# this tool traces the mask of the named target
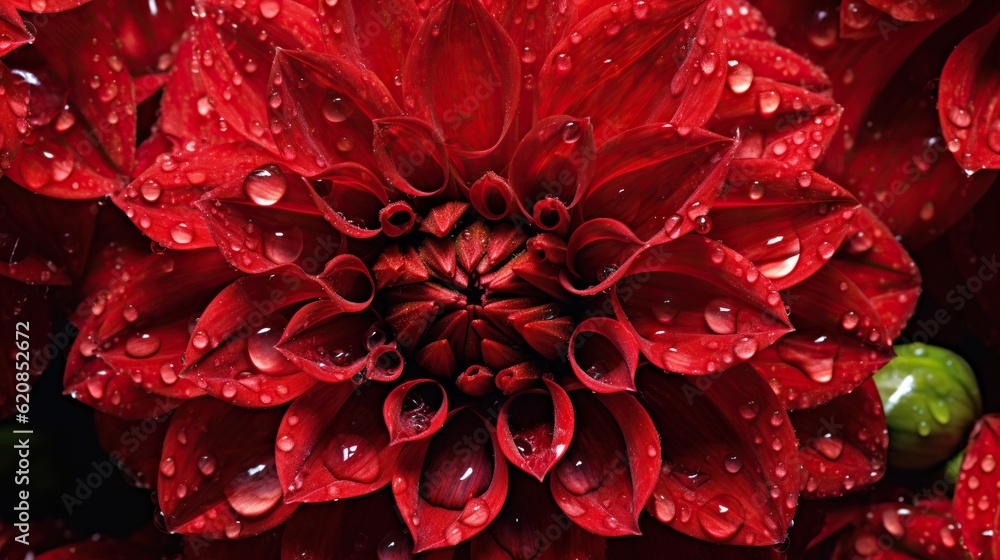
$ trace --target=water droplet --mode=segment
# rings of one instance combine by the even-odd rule
[[[571,58],[568,54],[564,53],[559,53],[555,59],[555,67],[559,72],[564,74],[568,72],[572,67],[572,62]]]
[[[491,512],[488,504],[482,498],[472,498],[464,507],[459,519],[465,525],[472,527],[480,527],[484,525],[488,522]]]
[[[323,463],[336,478],[362,483],[370,483],[377,479],[381,471],[381,466],[376,448],[366,439],[360,435],[348,433],[338,433],[331,438],[323,457]]]
[[[781,98],[779,93],[775,91],[769,91],[765,92],[761,92],[758,96],[758,109],[761,116],[768,116],[774,113],[779,107],[781,102]]]
[[[283,332],[276,327],[263,327],[250,335],[247,340],[247,353],[254,366],[263,373],[271,374],[280,372],[288,367],[290,363],[275,347]]]
[[[706,234],[710,232],[712,227],[712,223],[711,219],[707,216],[698,216],[695,220],[695,231],[700,234]]]
[[[855,328],[858,324],[860,320],[859,316],[854,311],[850,311],[843,314],[841,318],[841,324],[843,328],[847,330],[851,330]]]
[[[727,84],[732,91],[737,94],[741,94],[748,91],[753,81],[754,76],[752,68],[749,65],[739,62],[730,67],[727,79]]]
[[[139,319],[139,313],[134,306],[130,305],[126,305],[122,311],[122,317],[126,322],[133,323]]]
[[[217,465],[216,459],[210,455],[203,455],[198,459],[197,466],[200,472],[205,476],[211,476],[215,472]]]
[[[720,299],[716,299],[708,303],[705,308],[704,315],[706,323],[713,333],[720,334],[735,334],[737,325],[735,306],[724,300]]]
[[[758,348],[757,343],[754,339],[744,337],[735,342],[733,346],[733,351],[736,356],[743,360],[748,360],[754,356]]]
[[[743,467],[743,463],[741,459],[734,455],[733,455],[726,458],[724,462],[725,469],[731,474],[736,474],[740,472]]]
[[[262,244],[265,257],[277,264],[284,264],[294,262],[299,256],[303,249],[303,235],[300,229],[293,225],[281,230],[273,230],[264,234]]]
[[[321,108],[324,118],[331,123],[340,123],[346,121],[353,113],[353,109],[344,98],[337,95],[330,95],[324,101]]]
[[[293,449],[295,445],[294,441],[292,437],[287,435],[280,438],[277,443],[277,448],[282,451],[289,452]]]
[[[664,299],[661,304],[654,305],[653,310],[654,316],[660,323],[667,324],[671,322],[676,316],[678,312],[677,306],[670,299]]]
[[[280,503],[282,496],[282,490],[274,464],[259,464],[241,471],[226,484],[224,491],[227,500],[234,511],[241,515],[248,517],[258,517],[270,511]]]
[[[964,109],[957,107],[953,107],[948,110],[948,120],[955,126],[959,128],[965,128],[970,126],[972,120],[970,114]]]
[[[734,497],[727,494],[719,494],[708,500],[699,510],[697,516],[699,524],[710,537],[720,540],[728,539],[734,536],[742,527],[745,521],[745,512],[739,501]]]
[[[935,207],[933,202],[927,201],[922,206],[919,212],[919,216],[922,220],[927,221],[931,220],[934,216],[935,212]]]
[[[243,190],[247,197],[259,206],[270,206],[278,202],[285,195],[287,188],[287,179],[279,166],[273,164],[269,164],[256,169],[249,174],[243,184]]]
[[[844,444],[842,437],[829,434],[824,437],[817,437],[809,440],[809,446],[826,459],[832,461],[837,461],[843,452]]]
[[[280,13],[281,7],[281,0],[261,0],[259,7],[261,15],[266,19],[273,19]]]
[[[173,477],[176,471],[176,465],[174,460],[171,456],[167,458],[163,459],[160,463],[159,469],[161,474],[166,477],[169,478]]]
[[[582,127],[577,122],[567,122],[562,128],[562,138],[565,143],[571,144],[579,140],[583,133]]]
[[[160,339],[155,335],[141,333],[137,333],[126,342],[125,349],[126,354],[134,358],[145,358],[153,355],[160,349],[161,343]]]
[[[175,243],[182,244],[188,244],[194,239],[194,231],[192,227],[185,223],[177,223],[170,231],[170,236]]]

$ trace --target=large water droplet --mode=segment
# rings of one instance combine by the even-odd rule
[[[292,225],[285,228],[272,230],[264,233],[262,242],[263,250],[265,257],[277,264],[285,264],[293,262],[298,258],[302,251],[303,247],[303,236],[302,231],[297,227]]]
[[[746,519],[744,508],[736,498],[727,494],[719,494],[710,499],[702,505],[697,514],[699,524],[707,535],[715,539],[724,540],[733,537],[744,524]]]
[[[250,173],[244,181],[243,187],[245,195],[256,204],[262,206],[270,206],[281,200],[287,189],[287,179],[281,168],[273,164],[269,164],[256,169]]]
[[[720,334],[732,334],[736,333],[737,323],[737,316],[738,309],[728,301],[720,299],[716,299],[711,301],[706,305],[704,313],[706,323],[713,333]]]
[[[282,333],[277,327],[263,327],[250,335],[247,341],[247,353],[252,363],[263,373],[277,373],[289,367],[290,363],[275,347]]]
[[[345,98],[336,95],[330,95],[324,101],[321,108],[324,118],[331,123],[340,123],[345,121],[353,114],[353,109]]]
[[[324,464],[336,478],[343,480],[348,480],[363,483],[371,483],[377,479],[381,471],[381,467],[377,451],[369,441],[360,435],[347,433],[339,433],[332,437],[323,456]]]
[[[160,349],[161,343],[160,339],[155,335],[143,333],[137,333],[126,342],[125,349],[126,354],[134,358],[145,358],[153,355]]]
[[[240,472],[227,483],[224,489],[225,495],[231,507],[239,514],[248,517],[256,517],[266,514],[280,503],[282,496],[282,490],[274,464],[259,464]]]

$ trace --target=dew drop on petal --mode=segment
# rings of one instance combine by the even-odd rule
[[[280,503],[282,496],[282,490],[274,464],[259,464],[241,471],[226,484],[224,491],[227,500],[234,511],[241,515],[248,517],[257,517],[265,514],[270,511]]]
[[[718,540],[724,540],[730,538],[736,534],[744,524],[746,519],[744,508],[736,498],[727,494],[719,494],[705,502],[698,511],[697,516],[699,524],[708,536]]]
[[[273,164],[269,164],[256,169],[249,174],[243,184],[243,191],[249,199],[259,206],[270,206],[280,201],[287,191],[287,179],[281,168]]]
[[[161,348],[161,340],[155,335],[143,333],[137,333],[126,342],[125,349],[126,354],[134,358],[145,358],[153,355]]]

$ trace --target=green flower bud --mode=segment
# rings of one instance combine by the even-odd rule
[[[981,396],[974,374],[966,361],[951,351],[928,345],[916,343],[895,346],[896,357],[873,376],[884,406],[889,433],[889,462],[893,467],[912,470],[921,470],[935,465],[951,457],[965,442],[968,432],[982,412]]]

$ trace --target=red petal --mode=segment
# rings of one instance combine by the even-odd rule
[[[92,201],[70,201],[56,200],[27,191],[5,179],[0,184],[0,204],[2,219],[0,223],[0,275],[30,284],[63,285],[69,284],[80,275],[86,262],[89,246],[94,233],[98,206]]]
[[[734,161],[730,172],[727,192],[716,201],[711,214],[713,226],[712,235],[750,260],[761,274],[770,279],[777,290],[785,289],[807,278],[829,261],[843,240],[853,217],[861,206],[848,192],[824,177],[812,171],[796,171],[774,160],[743,160]]]
[[[706,214],[722,187],[732,155],[733,141],[702,129],[678,128],[672,125],[654,124],[627,131],[603,144],[598,151],[598,167],[595,175],[577,208],[578,218],[584,221],[606,216],[624,223],[641,239],[648,240],[655,238],[672,239],[692,230],[697,218]]]
[[[202,77],[202,57],[195,53],[195,40],[187,38],[180,44],[160,102],[160,116],[159,125],[162,131],[177,138],[182,145],[195,147],[199,145],[232,143],[245,140],[239,131],[231,127],[215,108],[215,101],[209,96]]]
[[[487,529],[472,540],[472,557],[485,560],[555,560],[583,558],[590,560],[604,560],[605,538],[586,531],[577,525],[557,508],[544,486],[515,471],[511,473],[509,495],[500,514]]]
[[[781,299],[768,280],[752,273],[753,267],[745,258],[720,244],[701,237],[686,236],[678,240],[655,247],[638,258],[612,292],[616,314],[621,322],[632,331],[644,354],[653,364],[669,371],[690,374],[714,373],[751,358],[791,329]]]
[[[758,546],[783,542],[796,509],[799,486],[799,463],[792,426],[780,402],[751,368],[742,365],[715,377],[689,378],[647,368],[639,375],[639,398],[651,416],[663,443],[664,462],[653,497],[647,508],[657,519],[686,534],[702,540],[731,544]]]
[[[317,16],[313,10],[297,2],[275,2],[271,0],[211,0],[198,8],[207,15],[198,19],[195,28],[195,57],[200,60],[201,78],[215,109],[226,122],[246,138],[270,149],[274,149],[276,141],[272,138],[268,108],[270,104],[267,97],[273,78],[268,71],[280,50],[320,50],[322,43]]]
[[[873,380],[868,380],[849,394],[843,395],[820,407],[792,412],[791,417],[799,442],[799,452],[806,475],[802,488],[804,498],[827,498],[866,488],[881,479],[885,473],[888,443],[884,412],[877,388]]]
[[[323,502],[367,494],[387,485],[401,447],[390,445],[390,434],[377,410],[389,391],[384,384],[372,384],[359,388],[352,383],[322,384],[295,401],[285,415],[276,438],[278,473],[287,502]]]
[[[488,172],[470,187],[469,200],[480,215],[489,220],[501,220],[509,214],[514,204],[514,195],[508,181],[492,172]]]
[[[403,93],[407,112],[432,124],[434,130],[455,152],[471,158],[489,154],[503,142],[516,117],[521,71],[514,45],[499,24],[477,0],[446,0],[431,10],[417,33],[403,69]],[[509,152],[496,157],[506,162]]]
[[[66,11],[86,4],[91,0],[10,0],[10,4],[17,9],[22,11],[40,13],[49,13]]]
[[[314,175],[338,163],[356,162],[374,169],[375,163],[371,153],[373,138],[372,120],[400,114],[389,92],[374,74],[341,58],[315,53],[303,53],[282,50],[278,52],[273,69],[268,107],[277,148],[287,163],[303,174]],[[314,84],[312,88],[298,87],[304,83]]]
[[[451,412],[444,428],[433,437],[406,444],[395,465],[392,488],[400,514],[414,536],[416,552],[457,545],[485,529],[498,515],[506,497],[508,488],[507,466],[493,426],[472,409],[465,408]]]
[[[859,557],[893,560],[908,560],[927,558],[946,560],[963,560],[970,557],[961,540],[962,536],[955,520],[940,510],[943,502],[934,503],[901,504],[897,503],[876,504],[865,513],[864,521],[841,538],[831,556],[832,560],[852,560]]]
[[[608,218],[595,218],[587,221],[574,230],[566,247],[566,272],[560,273],[560,280],[563,288],[572,293],[579,295],[593,295],[603,292],[611,287],[625,274],[629,266],[650,246],[639,239],[625,224]]]
[[[347,163],[335,166],[313,181],[314,188],[310,190],[311,196],[327,220],[339,231],[350,237],[359,238],[371,238],[381,233],[380,213],[388,202],[387,189],[370,170],[358,164]]]
[[[581,390],[570,394],[576,414],[576,427],[573,441],[565,457],[558,463],[550,480],[551,491],[558,505],[573,521],[589,532],[605,536],[638,535],[638,518],[654,487],[661,462],[659,441],[653,422],[637,400],[628,394],[594,395]]]
[[[449,186],[451,169],[445,140],[424,121],[410,117],[393,117],[376,120],[375,125],[374,150],[378,168],[388,184],[399,191],[415,197],[435,196],[441,193]]]
[[[997,492],[1000,487],[1000,470],[996,469],[996,462],[1000,457],[1000,415],[990,414],[981,418],[974,428],[964,455],[954,496],[952,514],[959,523],[966,547],[976,557],[992,546],[996,547],[998,525],[996,521],[1000,507],[1000,497]]]
[[[508,176],[515,200],[524,215],[541,229],[552,230],[558,228],[537,215],[536,204],[555,198],[567,209],[572,208],[586,190],[594,174],[595,152],[593,129],[588,119],[576,119],[562,114],[540,120],[517,146],[510,164]]]
[[[996,63],[1000,55],[1000,13],[993,20],[964,39],[949,56],[940,77],[938,110],[943,136],[959,164],[969,173],[983,169],[1000,169],[1000,109],[995,102],[1000,93],[1000,64]]]
[[[714,111],[725,82],[727,61],[724,29],[714,24],[722,18],[718,2],[652,0],[627,10],[607,4],[579,22],[568,36],[555,46],[542,68],[538,82],[538,117],[560,114],[585,115],[593,119],[598,146],[623,130],[654,122],[668,122],[688,126],[702,126]]]
[[[421,23],[422,19],[415,2],[397,2],[385,0],[351,0],[332,3],[318,2],[320,19],[328,52],[343,60],[357,61],[359,65],[369,69],[389,88],[397,103],[402,102],[402,91],[400,87],[401,73],[408,52]]]
[[[859,288],[832,267],[824,267],[811,277],[787,291],[783,299],[791,306],[796,332],[787,334],[755,358],[753,363],[790,410],[815,407],[849,392],[866,380],[893,357],[891,341],[875,310]]]
[[[383,405],[383,417],[390,434],[391,444],[403,443],[430,437],[444,425],[448,411],[448,401],[447,394],[442,386],[434,380],[419,379],[404,383],[398,386],[387,396]]]
[[[583,384],[597,393],[608,393],[635,390],[635,375],[639,360],[639,345],[630,331],[619,322],[609,318],[594,317],[584,321],[577,326],[569,342],[569,360],[574,373]]]
[[[542,481],[546,475],[565,454],[573,437],[575,418],[571,401],[563,388],[545,377],[543,381],[547,390],[533,389],[520,392],[505,401],[497,419],[497,435],[501,449],[508,460],[516,467]]]
[[[111,0],[98,0],[93,6],[104,18],[105,24],[117,34],[122,44],[122,50],[126,63],[134,75],[148,74],[157,68],[161,71],[167,68],[162,56],[168,55],[192,17],[193,0],[154,0],[150,2],[132,2],[125,4]]]
[[[970,0],[926,0],[922,2],[913,2],[906,0],[865,0],[866,3],[886,13],[897,20],[911,22],[931,20],[939,18],[949,17],[961,11],[970,4]]]
[[[328,287],[308,276],[295,266],[279,267],[267,274],[244,277],[225,288],[212,301],[198,319],[185,352],[185,367],[180,375],[194,381],[213,397],[230,401],[239,406],[258,407],[275,406],[296,398],[312,386],[315,380],[286,358],[276,347],[288,323],[287,315],[300,303],[326,295]]]
[[[126,188],[113,195],[112,199],[142,231],[144,235],[168,248],[184,250],[215,246],[215,242],[203,214],[194,205],[210,188],[242,186],[250,173],[271,159],[267,152],[247,142],[207,146],[192,153],[184,149],[157,156],[157,163],[144,171]]]
[[[131,172],[134,164],[136,140],[136,104],[132,79],[124,63],[120,44],[112,32],[102,23],[101,12],[94,6],[88,5],[67,13],[51,17],[34,45],[47,59],[52,70],[68,84],[70,99],[93,129],[100,132],[97,136],[104,151],[117,168],[126,173]]]
[[[181,401],[147,392],[127,374],[116,371],[99,358],[84,359],[80,353],[80,345],[84,338],[80,337],[74,345],[67,362],[64,378],[64,393],[99,411],[128,420],[136,420],[158,417],[178,407]]]
[[[281,559],[286,560],[321,558],[338,558],[348,554],[347,558],[390,560],[396,557],[385,554],[395,551],[385,545],[398,535],[402,525],[397,519],[391,494],[387,491],[380,491],[360,497],[315,505],[309,504],[303,505],[285,525]],[[401,553],[409,554],[411,549],[407,549]]]
[[[846,276],[864,293],[886,327],[889,338],[893,340],[900,336],[908,320],[913,316],[921,290],[921,276],[914,261],[888,228],[866,208],[854,217],[846,240],[830,263],[832,267]]]
[[[261,410],[242,409],[206,397],[186,402],[172,417],[165,441],[161,460],[157,495],[168,529],[187,535],[198,535],[209,538],[232,538],[253,536],[283,523],[299,505],[282,503],[282,489],[275,464],[274,443],[282,413],[281,409]]]
[[[322,300],[304,305],[289,321],[282,339],[276,348],[304,371],[317,379],[327,382],[343,382],[364,372],[370,378],[376,371],[377,359],[379,355],[375,353],[381,343],[373,344],[372,339],[381,336],[384,341],[385,333],[379,326],[381,322],[378,316],[370,310],[353,313],[344,312],[342,305],[332,301]]]
[[[241,182],[236,181],[220,185],[207,194],[195,204],[202,212],[218,248],[233,266],[247,273],[262,273],[293,262],[309,274],[317,274],[328,260],[341,252],[344,247],[344,237],[325,220],[310,193],[312,187],[305,179],[276,164],[269,164],[255,170]]]
[[[773,547],[736,546],[720,545],[689,537],[680,532],[660,523],[648,516],[644,516],[639,523],[643,535],[608,540],[607,560],[630,560],[638,558],[657,558],[669,551],[670,556],[687,560],[785,560],[785,554]]]
[[[0,168],[6,173],[22,146],[22,131],[26,131],[30,125],[28,121],[30,106],[30,90],[27,82],[21,77],[16,76],[8,67],[0,62],[0,86],[5,92],[6,103],[0,105],[0,133],[2,137],[0,144]],[[4,17],[0,12],[0,20]],[[0,25],[0,33],[4,32]],[[5,8],[0,7],[1,12]]]
[[[101,447],[117,465],[131,484],[139,488],[156,488],[161,452],[170,419],[169,414],[158,418],[139,421],[128,421],[98,412],[94,416],[98,440]]]
[[[515,50],[520,56],[522,74],[517,128],[514,136],[521,139],[532,128],[533,122],[536,83],[547,55],[569,30],[571,25],[576,19],[577,2],[562,4],[558,2],[548,2],[537,5],[525,0],[487,0],[483,3],[514,43]]]

